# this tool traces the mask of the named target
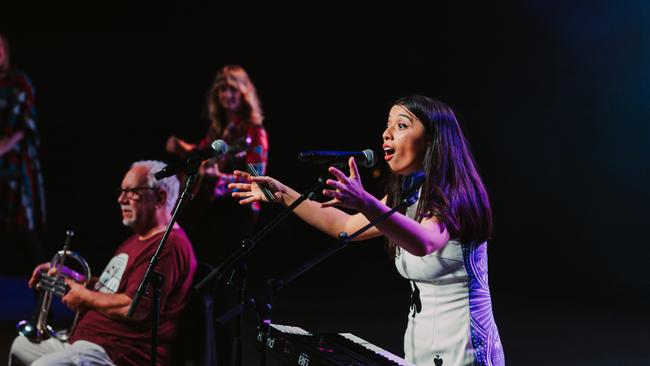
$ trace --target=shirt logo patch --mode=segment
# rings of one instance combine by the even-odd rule
[[[113,294],[117,292],[124,272],[128,263],[129,256],[125,253],[120,253],[111,259],[104,270],[95,286],[95,290],[105,293]]]

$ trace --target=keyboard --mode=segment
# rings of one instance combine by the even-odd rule
[[[270,324],[269,335],[266,343],[268,354],[272,355],[287,365],[310,366],[373,366],[395,365],[400,366],[416,366],[411,363],[361,338],[350,333],[312,333],[299,327],[276,324]],[[257,341],[261,342],[263,338],[262,332],[258,332]]]

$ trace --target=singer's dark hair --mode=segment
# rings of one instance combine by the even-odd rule
[[[426,176],[417,208],[416,220],[420,221],[424,218],[434,216],[439,220],[442,229],[446,228],[449,232],[450,238],[464,243],[473,242],[484,242],[492,237],[492,214],[487,192],[477,170],[475,161],[471,153],[470,148],[452,109],[443,102],[422,95],[414,95],[399,99],[394,104],[402,107],[414,114],[424,126],[428,138],[423,165]],[[387,204],[391,207],[396,206],[400,199],[403,177],[392,173],[387,184]],[[387,248],[393,258],[397,253],[397,245],[388,241]]]

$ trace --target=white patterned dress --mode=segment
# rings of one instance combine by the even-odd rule
[[[487,243],[472,243],[466,244],[451,240],[442,249],[423,257],[418,257],[399,249],[395,262],[398,272],[405,278],[410,280],[412,291],[411,311],[408,316],[408,323],[404,339],[405,358],[419,366],[504,365],[504,357],[497,327],[493,317],[487,272]],[[413,217],[417,202],[407,210],[408,217]]]

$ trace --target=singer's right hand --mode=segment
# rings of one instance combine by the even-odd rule
[[[277,180],[267,176],[252,176],[246,172],[236,170],[232,173],[238,178],[243,178],[246,180],[251,181],[251,183],[230,183],[227,188],[237,191],[232,192],[232,197],[240,199],[239,203],[243,205],[258,201],[269,202],[258,185],[262,184],[272,192],[275,197],[275,201],[279,201],[282,197],[282,192],[285,191],[285,186]]]
[[[51,267],[51,263],[50,262],[46,262],[37,266],[33,271],[28,283],[29,288],[33,288],[38,284],[39,280],[39,276],[41,272],[47,272],[49,271]]]

